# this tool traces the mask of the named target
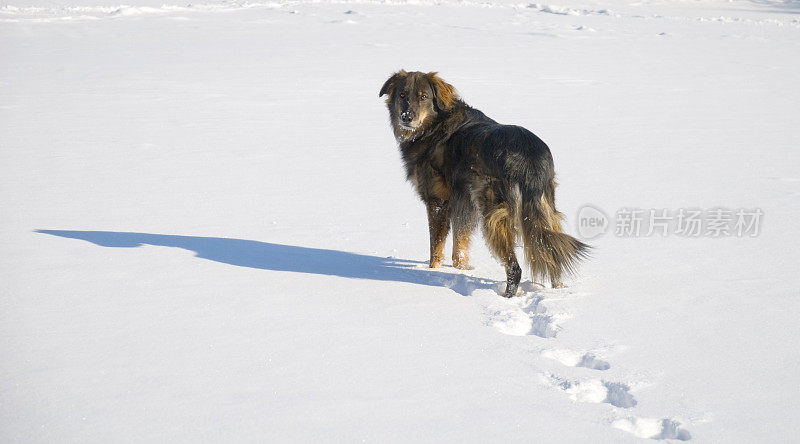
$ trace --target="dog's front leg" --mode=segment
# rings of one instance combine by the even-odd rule
[[[430,236],[430,268],[436,268],[440,266],[444,257],[443,253],[446,239],[450,228],[450,208],[449,201],[433,199],[426,202]]]
[[[461,191],[457,193],[453,193],[453,198],[451,198],[451,222],[453,233],[453,266],[458,269],[470,269],[468,252],[471,236],[478,222],[478,212],[467,191]]]

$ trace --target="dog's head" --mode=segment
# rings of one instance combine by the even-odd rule
[[[441,117],[449,111],[459,98],[453,86],[447,83],[437,76],[436,72],[425,73],[400,70],[389,78],[384,84],[379,92],[379,96],[387,95],[386,103],[389,110],[391,120],[396,135],[400,138],[411,135],[415,132],[430,125],[437,117]]]

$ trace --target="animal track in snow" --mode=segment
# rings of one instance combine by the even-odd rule
[[[500,301],[494,299],[485,309],[487,319],[486,323],[493,326],[502,333],[515,336],[535,335],[544,338],[554,338],[560,330],[559,322],[570,317],[565,313],[550,313],[544,303],[547,299],[541,292],[542,287],[526,281],[520,286],[524,293],[514,298]],[[501,283],[495,291],[501,294]]]
[[[591,352],[582,353],[577,351],[561,349],[555,349],[553,350],[546,350],[542,352],[542,356],[555,360],[566,366],[573,367],[583,367],[598,370],[607,370],[611,367],[608,362],[598,358]]]
[[[608,382],[599,380],[573,381],[567,380],[554,375],[550,375],[551,382],[560,388],[569,395],[571,399],[581,402],[606,403],[622,408],[630,408],[635,406],[637,402],[633,396],[629,392],[630,388],[626,384],[614,382]]]
[[[681,428],[679,422],[668,418],[640,418],[633,417],[625,419],[620,419],[611,424],[618,429],[626,431],[640,438],[647,438],[659,440],[672,439],[683,441],[687,441],[691,439],[691,435],[688,430]]]
[[[521,336],[531,335],[553,340],[562,329],[559,323],[572,316],[563,306],[568,300],[556,295],[572,294],[563,290],[551,291],[538,284],[526,281],[520,285],[521,295],[510,299],[502,298],[504,283],[477,282],[469,281],[461,282],[456,280],[452,288],[462,294],[471,294],[483,302],[486,324],[507,335]],[[633,409],[638,403],[628,384],[597,379],[575,380],[552,374],[542,375],[546,383],[562,391],[574,401],[604,404],[609,404],[619,409]],[[614,410],[616,419],[611,425],[615,428],[628,432],[640,438],[686,440],[692,439],[689,431],[681,427],[681,423],[671,418],[643,418],[632,416],[616,416],[625,410]],[[596,351],[584,349],[575,350],[555,348],[541,351],[540,356],[557,361],[567,367],[581,367],[604,372],[611,368],[611,363],[597,356]]]

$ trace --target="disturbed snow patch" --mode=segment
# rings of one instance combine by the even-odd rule
[[[612,425],[616,428],[631,433],[640,438],[647,438],[659,440],[670,439],[674,439],[686,441],[691,439],[691,434],[686,430],[680,427],[680,423],[674,420],[667,418],[657,419],[659,418],[632,418],[616,420]]]
[[[542,287],[525,281],[521,286],[525,294],[514,298],[498,300],[495,296],[485,307],[486,324],[492,326],[502,333],[517,336],[533,335],[545,338],[555,338],[560,329],[559,323],[570,317],[567,313],[552,313],[545,304],[549,299],[542,294]],[[495,289],[498,294],[502,294],[500,285]]]
[[[549,377],[551,383],[557,386],[569,395],[570,399],[580,402],[607,403],[619,408],[630,408],[636,406],[637,402],[633,396],[629,392],[630,389],[628,385],[622,383],[602,381],[593,379],[584,381],[571,381],[551,374]]]
[[[555,360],[566,366],[573,367],[583,367],[598,370],[607,370],[611,367],[608,362],[596,357],[594,353],[590,352],[583,353],[578,351],[563,349],[555,349],[551,350],[545,350],[540,354],[544,357]]]

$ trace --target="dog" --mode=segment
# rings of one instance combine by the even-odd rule
[[[534,279],[548,277],[553,288],[563,287],[563,276],[573,272],[579,260],[587,257],[590,246],[562,232],[561,222],[564,216],[555,208],[555,177],[553,159],[548,146],[533,133],[519,126],[500,124],[465,103],[453,87],[433,72],[408,72],[401,70],[388,78],[380,89],[379,97],[385,96],[392,129],[399,145],[407,176],[427,209],[430,240],[430,268],[436,268],[442,265],[445,241],[451,226],[453,230],[453,267],[460,269],[469,269],[468,250],[472,233],[479,223],[491,252],[505,267],[507,284],[504,297],[515,297],[522,274],[515,252],[517,238],[522,237],[525,256]]]

